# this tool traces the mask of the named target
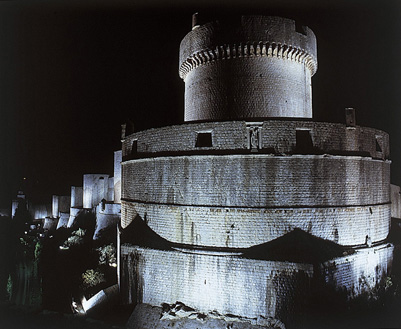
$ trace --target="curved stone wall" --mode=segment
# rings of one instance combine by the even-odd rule
[[[215,155],[162,157],[131,160],[124,163],[123,172],[126,182],[123,187],[124,199],[153,203],[229,207],[251,207],[353,206],[382,204],[390,202],[389,180],[390,162],[375,160],[368,158],[348,156],[303,155],[283,156],[259,155],[250,155]]]
[[[294,21],[277,17],[253,16],[243,16],[235,25],[213,22],[197,27],[185,36],[180,45],[180,76],[185,80],[185,121],[210,120],[261,117],[299,117],[312,118],[311,93],[311,77],[317,70],[316,47],[316,38],[312,31],[305,27],[298,32]]]
[[[360,249],[356,253],[325,262],[318,267],[311,264],[247,259],[236,256],[224,256],[188,253],[177,251],[166,251],[123,245],[121,251],[123,277],[121,284],[124,303],[145,303],[157,305],[179,301],[204,313],[215,311],[221,314],[233,314],[253,318],[260,316],[281,317],[292,312],[297,302],[302,302],[312,294],[311,286],[312,280],[320,278],[328,285],[339,291],[346,292],[348,297],[352,298],[364,293],[371,293],[377,291],[377,287],[388,275],[392,260],[393,247],[389,245],[381,245],[376,247]]]
[[[297,140],[297,132],[304,132],[310,135],[311,147],[307,152],[318,154],[341,154],[369,156],[380,159],[388,159],[390,153],[388,133],[375,129],[366,127],[347,127],[343,124],[305,121],[294,121],[268,120],[270,121],[252,122],[241,121],[219,122],[190,123],[138,132],[126,137],[123,143],[123,159],[162,155],[175,155],[184,152],[192,154],[210,152],[230,153],[247,152],[251,151],[250,134],[256,129],[258,133],[259,144],[257,149],[258,153],[281,154],[288,154],[305,153]],[[207,146],[197,145],[198,136],[203,133],[210,133],[211,143]]]
[[[275,156],[259,154],[250,155],[216,155],[161,157],[132,160],[124,162],[122,167],[124,176],[122,224],[125,228],[138,213],[155,232],[172,242],[213,247],[244,248],[270,241],[296,228],[300,228],[316,236],[344,245],[357,245],[384,240],[389,232],[390,218],[389,161],[373,160],[367,157],[312,155]]]
[[[323,238],[345,245],[357,245],[384,240],[388,234],[390,219],[388,206],[390,202],[389,175],[390,170],[388,134],[379,130],[358,126],[354,127],[322,122],[270,120],[258,122],[241,121],[193,123],[138,132],[129,136],[123,142],[122,183],[123,206],[130,214],[122,213],[122,226],[126,227],[136,213],[147,220],[149,226],[166,239],[173,242],[218,247],[242,248],[274,239],[297,227]],[[209,145],[198,145],[198,139],[201,134],[209,135]],[[299,132],[309,139],[309,145],[299,137]],[[227,227],[234,225],[237,231]]]
[[[273,240],[297,228],[301,229],[315,236],[347,246],[363,245],[369,241],[373,243],[384,240],[388,236],[390,225],[390,205],[334,207],[317,208],[313,207],[307,208],[232,208],[166,205],[123,201],[123,206],[126,212],[122,222],[122,227],[128,226],[130,222],[127,218],[133,218],[137,215],[144,219],[150,228],[166,240],[176,243],[196,246],[226,248],[246,248]]]

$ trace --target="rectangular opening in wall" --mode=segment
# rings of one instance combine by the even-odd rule
[[[376,143],[376,152],[382,152],[381,142],[380,137],[376,136],[375,145]]]
[[[197,135],[195,147],[212,147],[212,133],[210,132],[198,132]]]
[[[313,144],[310,130],[302,129],[297,129],[296,132],[296,151],[300,153],[307,153],[312,152],[313,148]]]
[[[133,155],[137,154],[137,140],[133,140],[132,143],[131,151],[131,155]]]

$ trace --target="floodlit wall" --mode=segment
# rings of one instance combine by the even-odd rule
[[[391,217],[401,219],[401,197],[400,186],[394,185],[391,184]]]
[[[67,228],[69,220],[70,215],[67,213],[59,212],[59,218],[57,226],[57,230],[58,229],[62,227]]]
[[[58,205],[59,213],[69,213],[70,209],[71,201],[71,196],[59,196],[59,203]]]
[[[117,224],[121,217],[121,205],[113,203],[100,203],[96,208],[96,224],[95,231],[93,236],[94,240],[98,239],[101,236],[102,230],[108,230],[106,229],[116,228]]]
[[[4,209],[0,209],[0,216],[9,217],[10,215],[10,209],[6,209],[2,208]]]
[[[357,245],[384,240],[388,235],[390,224],[390,170],[388,133],[370,128],[318,122],[270,120],[259,122],[240,121],[195,123],[149,130],[133,134],[124,139],[122,153],[123,197],[122,228],[126,227],[138,213],[154,231],[171,242],[199,245],[238,248],[269,241],[286,233],[297,227],[317,236],[345,245]],[[198,143],[202,133],[209,138],[207,146]]]
[[[129,303],[138,302],[159,305],[166,303],[172,304],[179,301],[202,312],[216,311],[222,314],[239,314],[243,316],[252,318],[260,315],[273,317],[285,310],[290,311],[294,305],[286,302],[291,297],[296,302],[296,297],[307,291],[310,279],[313,275],[313,266],[308,264],[300,264],[285,262],[275,262],[246,259],[233,256],[224,256],[184,253],[177,251],[164,251],[140,248],[123,245],[121,249],[123,269],[123,299]]]
[[[82,210],[82,208],[70,208],[70,213],[69,220],[67,226],[69,228],[73,226],[75,222],[76,218]]]
[[[55,195],[53,195],[52,198],[52,214],[53,218],[55,218],[59,217],[59,196]]]
[[[58,222],[58,218],[48,217],[46,217],[44,222],[43,229],[49,231],[55,230],[57,227]]]
[[[316,36],[307,26],[297,31],[294,21],[278,17],[242,16],[234,25],[214,22],[198,26],[186,35],[180,44],[179,74],[185,82],[185,121],[208,120],[260,117],[312,117],[311,77],[317,70]]]
[[[29,212],[31,215],[33,219],[44,219],[44,218],[52,215],[52,205],[50,204],[35,204],[29,203],[28,209],[29,207]]]
[[[172,242],[192,245],[214,247],[245,248],[273,240],[297,228],[301,229],[315,236],[344,245],[362,245],[371,242],[382,241],[387,237],[389,230],[390,205],[335,207],[318,208],[314,207],[284,208],[235,208],[191,206],[164,205],[122,201],[123,214],[122,219],[122,226],[126,227],[131,219],[138,215],[147,222],[148,226],[162,237]]]
[[[200,155],[150,158],[127,161],[123,163],[124,191],[123,208],[128,210],[122,214],[122,226],[126,227],[136,214],[140,215],[156,233],[172,242],[208,246],[240,248],[270,241],[298,227],[314,235],[345,245],[357,245],[384,240],[388,236],[390,223],[389,162],[366,157],[344,156],[309,155],[276,156],[257,154],[242,155]]]
[[[71,208],[78,208],[83,207],[83,187],[71,186]]]
[[[11,216],[14,217],[19,204],[19,200],[12,200],[11,212]]]
[[[254,318],[260,315],[276,317],[291,312],[297,304],[309,295],[311,279],[315,277],[322,278],[324,283],[340,291],[345,291],[350,299],[364,292],[375,292],[374,288],[386,277],[391,266],[393,246],[387,244],[359,250],[354,254],[334,259],[318,267],[308,264],[247,259],[236,256],[223,256],[208,254],[185,253],[178,251],[165,251],[122,245],[121,250],[123,276],[121,281],[124,302],[133,303],[145,303],[157,305],[179,301],[202,312],[216,311],[221,314],[234,314]]]
[[[328,154],[361,155],[378,159],[388,159],[390,155],[389,137],[387,133],[373,128],[357,126],[348,128],[345,124],[306,121],[293,121],[271,120],[269,121],[252,122],[240,121],[193,123],[165,127],[138,132],[126,137],[123,142],[122,159],[159,155],[175,155],[180,152],[190,154],[203,153],[231,153],[248,152],[252,149],[251,140],[253,136],[257,141],[256,149],[259,153],[276,154],[302,154],[306,152],[302,144],[302,140],[297,139],[297,131],[303,131],[309,135],[311,146],[306,150],[313,154]],[[196,145],[200,133],[209,133],[211,138],[211,146]]]
[[[383,282],[390,273],[393,259],[393,254],[394,246],[390,244],[382,244],[377,246],[369,248],[359,248],[354,254],[338,258],[328,261],[321,265],[321,272],[323,273],[325,282],[329,285],[333,286],[340,290],[346,290],[350,299],[366,292],[374,294],[374,289]]]
[[[121,203],[121,168],[122,154],[122,150],[120,150],[114,152],[114,199],[114,203]]]
[[[111,176],[108,180],[108,187],[107,196],[106,200],[109,201],[114,201],[114,178],[112,177]]]
[[[349,297],[354,297],[378,285],[388,273],[392,259],[392,245],[382,244],[389,232],[395,197],[390,194],[390,151],[388,134],[380,130],[356,126],[354,109],[346,109],[346,124],[305,121],[312,116],[311,79],[317,68],[316,38],[311,30],[296,25],[294,21],[275,17],[245,16],[229,25],[224,21],[198,24],[196,19],[192,30],[182,40],[180,48],[179,73],[185,84],[185,124],[137,132],[123,138],[121,172],[121,223],[122,233],[137,216],[155,233],[174,244],[173,251],[159,250],[137,245],[139,241],[131,241],[120,248],[120,291],[125,302],[157,305],[179,301],[202,312],[216,311],[222,314],[230,313],[248,317],[275,316],[292,311],[292,306],[308,294],[310,279],[317,279],[348,293]],[[342,245],[354,247],[355,254],[333,259],[320,265],[246,259],[231,253],[232,248],[246,248],[279,238],[296,228]]]
[[[104,174],[85,174],[83,177],[83,208],[90,209],[96,206],[103,199],[107,200],[108,194],[109,176]]]

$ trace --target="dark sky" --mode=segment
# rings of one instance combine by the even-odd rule
[[[83,173],[113,173],[113,151],[120,149],[120,125],[130,119],[138,130],[181,122],[183,117],[183,83],[178,76],[178,52],[180,40],[191,30],[191,14],[197,11],[202,15],[262,14],[283,16],[295,19],[311,28],[317,36],[319,68],[313,79],[313,108],[315,120],[343,122],[344,107],[356,107],[358,124],[378,128],[390,133],[392,160],[392,183],[401,184],[400,114],[401,96],[401,5],[398,1],[218,1],[208,0],[197,6],[195,1],[148,2],[116,1],[91,2],[79,1],[53,3],[41,1],[22,2],[0,1],[0,207],[8,207],[9,200],[27,177],[24,188],[31,198],[50,200],[46,195],[69,193],[71,185],[81,186]]]

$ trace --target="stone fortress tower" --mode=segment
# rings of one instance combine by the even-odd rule
[[[266,317],[284,318],[294,301],[319,277],[324,284],[345,291],[352,298],[378,285],[390,269],[393,247],[386,242],[391,220],[389,140],[385,132],[356,125],[354,109],[346,109],[346,124],[308,121],[312,116],[311,78],[317,69],[316,37],[308,27],[297,27],[294,21],[278,17],[244,16],[230,24],[216,21],[200,24],[194,15],[192,30],[182,40],[180,48],[179,73],[185,84],[185,124],[143,131],[123,137],[122,183],[119,282],[124,302],[159,306],[163,303],[172,304],[179,301],[203,313],[216,311],[220,314],[232,314],[247,318]],[[300,239],[315,247],[306,250],[296,247]],[[323,250],[330,250],[323,257]]]

